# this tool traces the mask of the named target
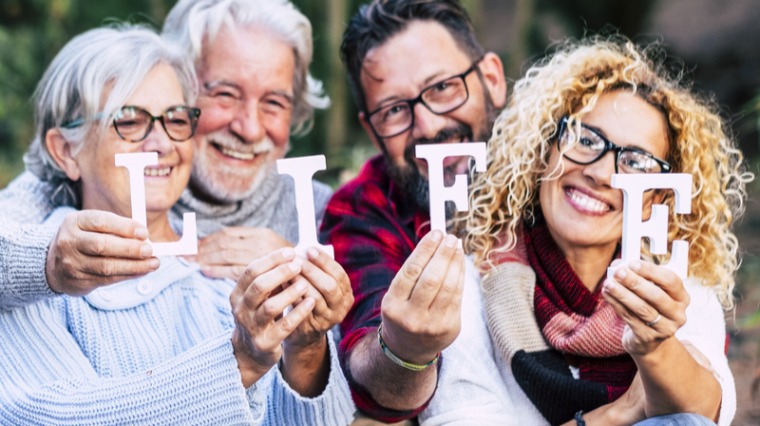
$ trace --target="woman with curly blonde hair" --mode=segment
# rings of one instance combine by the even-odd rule
[[[722,308],[732,308],[733,275],[738,266],[737,240],[730,227],[742,210],[746,182],[752,179],[713,101],[699,97],[681,82],[682,76],[665,70],[665,55],[657,44],[639,47],[620,36],[568,42],[534,66],[515,85],[509,105],[496,121],[489,145],[489,168],[474,181],[471,212],[466,220],[465,244],[475,265],[467,276],[462,305],[462,332],[445,353],[438,391],[421,418],[423,424],[477,423],[518,424],[631,424],[642,421],[647,424],[730,424],[735,412],[735,387],[725,354],[725,325]],[[644,193],[643,219],[651,214],[652,203],[669,205],[668,239],[689,241],[689,278],[684,281],[663,265],[668,257],[650,254],[646,241],[642,242],[643,260],[624,263],[618,260],[622,234],[623,194],[611,186],[612,174],[687,173],[693,176],[691,215],[674,214],[674,193],[656,189]],[[606,278],[609,265],[617,267],[613,277]]]

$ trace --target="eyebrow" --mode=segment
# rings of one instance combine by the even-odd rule
[[[242,91],[242,90],[238,84],[225,80],[214,80],[216,81],[205,82],[203,85],[204,89],[208,90],[213,89],[220,86],[227,86],[233,88],[237,90]]]
[[[424,90],[441,81],[449,78],[458,74],[451,74],[447,77],[443,77],[445,71],[440,70],[432,74],[422,81],[422,87],[417,94],[417,95]],[[403,98],[397,95],[392,95],[377,102],[376,106],[372,111],[380,109],[393,104],[397,102],[401,102],[406,101],[413,98],[403,97]],[[376,80],[381,80],[374,77],[372,77]]]

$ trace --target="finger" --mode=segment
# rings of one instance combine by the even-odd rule
[[[275,289],[282,288],[282,285],[293,279],[299,274],[302,261],[301,259],[296,258],[287,263],[279,265],[274,268],[263,273],[254,278],[246,291],[244,297],[245,306],[249,309],[256,310],[268,300],[276,297],[273,293]],[[288,293],[289,287],[280,293],[285,293],[286,297],[292,295],[294,291],[300,294],[301,292],[306,290],[307,285],[301,285],[297,286],[290,286],[296,289]]]
[[[661,314],[677,323],[682,324],[685,322],[685,304],[680,303],[672,298],[670,294],[664,291],[662,287],[646,279],[632,270],[628,267],[623,266],[617,269],[614,274],[614,281],[620,284],[621,289],[617,290],[620,295],[627,293],[623,290],[629,291],[634,296],[628,296],[628,299],[636,305],[630,305],[624,300],[621,301],[628,306],[632,311],[639,315],[646,322],[651,321],[657,314]],[[674,273],[670,278],[676,278],[680,284],[680,281]],[[644,303],[647,307],[642,307]],[[632,262],[633,265],[638,262]]]
[[[463,290],[464,278],[464,253],[461,247],[457,245],[454,256],[451,261],[443,282],[440,289],[431,306],[431,310],[442,312],[458,311],[461,304],[461,295]]]
[[[437,230],[434,230],[422,238],[411,254],[404,263],[401,268],[392,281],[387,293],[387,296],[404,300],[408,300],[418,280],[428,263],[434,255],[443,238],[443,233]]]
[[[87,256],[107,258],[115,258],[135,260],[150,258],[153,252],[151,245],[141,240],[114,235],[95,232],[82,232],[77,235],[73,235],[68,238],[68,242],[74,250]]]
[[[127,277],[131,278],[144,275],[154,271],[160,267],[160,260],[157,258],[152,258],[137,260],[128,260],[116,258],[85,257],[77,267],[80,274],[91,279],[107,281],[110,283],[120,281],[116,278]]]
[[[305,262],[302,266],[301,274],[293,279],[289,285],[294,284],[298,282],[302,282],[306,284],[307,288],[305,295],[305,297],[309,297],[315,300],[314,314],[327,317],[330,315],[331,307],[329,306],[325,296],[310,280],[304,277],[303,269],[308,262]]]
[[[455,254],[458,243],[458,239],[451,234],[445,236],[442,243],[438,247],[434,255],[424,269],[412,291],[409,301],[418,306],[430,307],[438,294],[442,285],[445,280],[450,264]]]
[[[127,238],[135,238],[141,240],[146,240],[149,236],[147,228],[136,221],[132,219],[123,217],[110,212],[95,210],[83,210],[72,214],[75,215],[75,221],[79,229],[90,232],[105,233]]]
[[[658,316],[660,312],[641,298],[635,293],[614,279],[606,278],[603,284],[602,293],[608,297],[606,300],[613,302],[626,309],[617,313],[630,325],[636,320],[635,322],[643,324],[652,320]],[[615,274],[616,279],[623,268],[620,268]]]
[[[295,258],[295,252],[291,249],[282,249],[265,256],[256,259],[249,263],[237,283],[247,286],[257,277],[274,268],[287,262],[293,261]]]
[[[218,279],[228,279],[236,282],[242,275],[246,269],[246,265],[228,265],[224,266],[216,265],[201,265],[201,273],[205,276]]]
[[[259,278],[260,276],[276,267],[288,268],[282,265],[288,262],[292,262],[295,258],[295,252],[291,249],[283,249],[253,261],[244,269],[237,281],[237,284],[231,293],[230,300],[233,305],[240,303],[242,298],[246,295],[250,287],[255,287],[253,290],[264,295],[271,292],[271,286],[278,283],[266,282],[266,278]],[[291,274],[295,274],[294,269],[300,270],[300,266],[290,265],[291,270]],[[257,301],[256,306],[261,301]],[[251,294],[246,297],[251,297]]]
[[[308,297],[307,297],[296,304],[292,310],[288,314],[277,320],[271,330],[271,338],[281,343],[292,334],[303,321],[310,316],[315,305],[314,300]]]
[[[677,301],[688,301],[688,294],[683,285],[683,281],[678,276],[675,272],[663,266],[637,260],[630,263],[628,268],[640,276],[654,283],[672,298]]]
[[[299,281],[276,294],[270,296],[261,302],[260,305],[254,308],[256,323],[260,326],[265,326],[272,323],[285,315],[284,312],[287,307],[294,305],[301,301],[309,286],[303,281]]]
[[[307,255],[308,261],[304,263],[302,270],[302,275],[311,283],[324,299],[329,307],[333,307],[340,306],[345,299],[345,295],[351,292],[350,282],[347,275],[341,266],[326,254],[312,247],[307,250]],[[315,310],[319,310],[320,306],[317,299]]]

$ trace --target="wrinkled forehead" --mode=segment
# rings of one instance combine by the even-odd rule
[[[410,23],[408,27],[391,37],[382,44],[369,50],[363,60],[360,75],[360,83],[369,110],[388,99],[415,97],[423,88],[444,78],[463,72],[471,64],[468,56],[458,45],[450,33],[442,25],[432,22],[421,21]]]

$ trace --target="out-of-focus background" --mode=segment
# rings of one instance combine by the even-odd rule
[[[483,45],[502,56],[510,83],[517,79],[530,62],[540,57],[549,46],[566,38],[616,29],[637,41],[661,40],[670,53],[681,59],[695,89],[715,97],[730,121],[752,171],[757,175],[760,164],[760,3],[756,0],[462,0],[471,13]],[[159,27],[175,0],[0,0],[0,189],[23,170],[22,156],[32,137],[32,106],[29,99],[46,66],[66,41],[82,31],[116,20],[147,22]],[[363,0],[292,0],[311,20],[314,28],[315,56],[312,72],[324,81],[333,103],[329,110],[317,113],[314,130],[308,135],[294,140],[290,156],[326,154],[328,170],[317,177],[335,186],[350,176],[374,151],[358,123],[337,51],[344,25]],[[744,261],[738,273],[737,309],[727,315],[731,341],[729,355],[737,384],[739,409],[734,425],[760,425],[760,397],[755,378],[760,377],[760,191],[760,182],[753,182],[745,216],[737,225]]]

